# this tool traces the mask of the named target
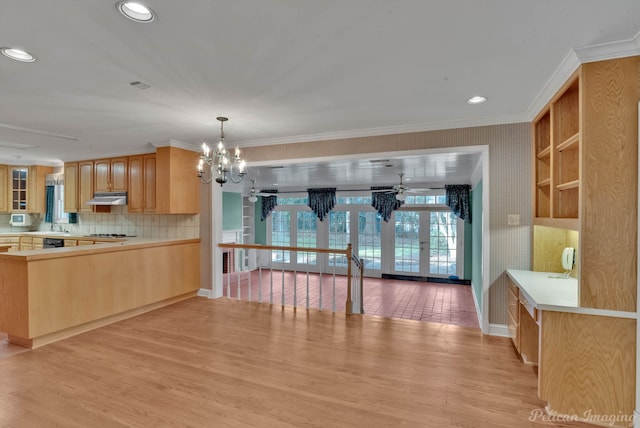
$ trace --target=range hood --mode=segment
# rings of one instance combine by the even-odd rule
[[[127,205],[127,192],[95,192],[93,198],[86,203],[89,205],[105,205],[112,206]]]

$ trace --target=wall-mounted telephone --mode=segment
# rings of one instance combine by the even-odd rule
[[[575,262],[575,249],[572,247],[567,247],[563,250],[562,257],[562,265],[564,270],[568,272],[572,270]]]

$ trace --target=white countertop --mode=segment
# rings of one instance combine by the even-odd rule
[[[611,310],[579,307],[579,295],[578,280],[572,277],[566,278],[562,278],[560,273],[548,272],[539,272],[524,270],[507,269],[506,273],[525,296],[538,310],[543,310],[578,313],[590,315],[594,315],[609,316],[627,318],[637,318],[637,314],[633,312]]]

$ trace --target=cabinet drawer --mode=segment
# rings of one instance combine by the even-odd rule
[[[522,306],[526,311],[533,319],[533,320],[537,322],[537,308],[534,307],[533,303],[529,302],[524,295],[520,295],[519,301]]]
[[[519,300],[519,292],[518,288],[509,281],[508,284],[508,311],[514,318],[517,322],[519,319],[519,312],[518,308]]]

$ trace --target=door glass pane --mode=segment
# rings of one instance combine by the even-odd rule
[[[329,215],[329,248],[340,249],[346,249],[348,244],[350,243],[350,211],[332,211]],[[344,254],[329,254],[329,266],[346,267],[348,262]]]
[[[420,212],[404,211],[395,211],[395,257],[394,264],[396,272],[412,272],[416,273],[420,272],[420,229],[419,224],[420,216]]]
[[[358,257],[363,261],[365,269],[374,270],[381,270],[381,218],[376,212],[358,212]]]
[[[301,247],[316,247],[316,217],[315,213],[309,211],[297,212],[297,242],[296,246]],[[315,265],[317,254],[316,252],[297,252],[297,263]]]
[[[441,211],[443,212],[431,212],[430,217],[430,255],[429,272],[433,274],[448,275],[456,275],[457,223],[457,218],[454,213]]]
[[[291,246],[290,240],[291,214],[289,211],[274,211],[272,214],[272,227],[271,244],[275,246]],[[279,263],[290,263],[290,252],[281,250],[272,250],[272,261]]]

